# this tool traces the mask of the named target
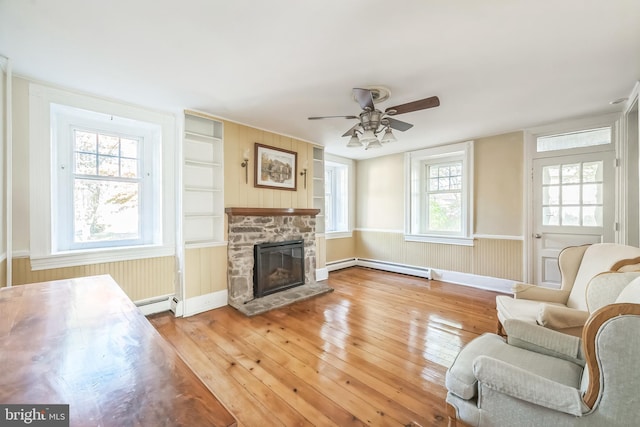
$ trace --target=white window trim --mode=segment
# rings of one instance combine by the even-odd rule
[[[355,225],[355,162],[351,159],[344,158],[326,153],[325,156],[325,161],[342,164],[348,166],[348,231],[325,231],[324,235],[327,240],[343,238],[349,238],[353,237],[353,232]]]
[[[134,106],[100,98],[73,93],[32,83],[29,88],[30,174],[30,254],[32,270],[38,270],[137,259],[171,256],[175,255],[175,164],[176,128],[175,117],[170,114],[153,111]],[[55,181],[52,177],[52,168],[51,107],[52,103],[157,124],[161,127],[162,135],[161,221],[160,221],[162,241],[156,244],[148,245],[55,252],[52,244],[54,223],[54,216],[52,198]]]
[[[405,241],[473,246],[474,242],[473,233],[473,193],[474,166],[473,147],[473,141],[444,145],[405,153]],[[413,171],[420,167],[423,161],[440,157],[444,158],[462,154],[463,158],[463,217],[462,232],[456,236],[445,233],[439,234],[426,234],[412,233],[411,228],[412,197],[411,192],[411,186]]]

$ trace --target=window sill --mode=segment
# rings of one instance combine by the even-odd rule
[[[352,231],[347,231],[343,232],[326,232],[325,235],[325,239],[327,240],[345,238],[351,238],[353,234],[352,235]]]
[[[73,251],[61,252],[49,255],[41,256],[33,256],[30,258],[32,271],[78,266],[123,261],[170,256],[175,256],[175,248],[172,246],[137,246],[135,247],[105,248],[77,251]]]
[[[440,236],[426,235],[415,235],[405,234],[404,239],[405,241],[418,242],[433,243],[454,245],[467,246],[474,246],[474,239],[471,237]]]

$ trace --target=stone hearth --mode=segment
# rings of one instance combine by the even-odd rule
[[[254,315],[298,301],[332,291],[325,283],[315,281],[316,260],[315,217],[320,210],[314,209],[242,208],[227,208],[228,224],[228,304],[248,315]],[[304,243],[305,267],[305,284],[300,286],[260,298],[254,299],[253,291],[254,245],[269,242],[280,242],[301,239]]]

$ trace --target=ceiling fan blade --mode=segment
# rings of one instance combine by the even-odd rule
[[[387,108],[385,111],[385,113],[393,115],[402,114],[415,111],[436,107],[440,105],[439,97],[435,96],[431,97]]]
[[[351,115],[347,116],[335,115],[337,116],[320,116],[308,117],[309,120],[316,120],[332,118],[337,118],[354,119],[358,119],[358,117],[356,116]]]
[[[375,108],[373,101],[373,97],[370,89],[366,89],[358,88],[353,88],[354,97],[357,101],[362,109],[365,110],[373,111]]]
[[[355,130],[360,127],[360,123],[359,123],[350,128],[344,135],[343,133],[342,137],[351,136],[352,136]]]
[[[394,119],[390,117],[387,117],[383,120],[388,120],[389,124],[389,126],[393,129],[401,131],[405,131],[413,127],[413,124],[408,123],[398,120]]]

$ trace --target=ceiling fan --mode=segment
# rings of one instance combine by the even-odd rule
[[[379,86],[367,88],[353,88],[353,97],[363,110],[359,115],[309,117],[308,120],[315,120],[333,118],[358,119],[360,121],[341,136],[351,136],[346,147],[365,147],[365,149],[382,147],[382,143],[397,141],[391,129],[403,131],[410,129],[413,125],[390,117],[397,115],[439,106],[440,102],[437,96],[427,98],[387,108],[383,111],[376,108],[373,102],[381,102],[389,98],[390,93],[389,89]],[[378,135],[383,135],[379,140]]]

